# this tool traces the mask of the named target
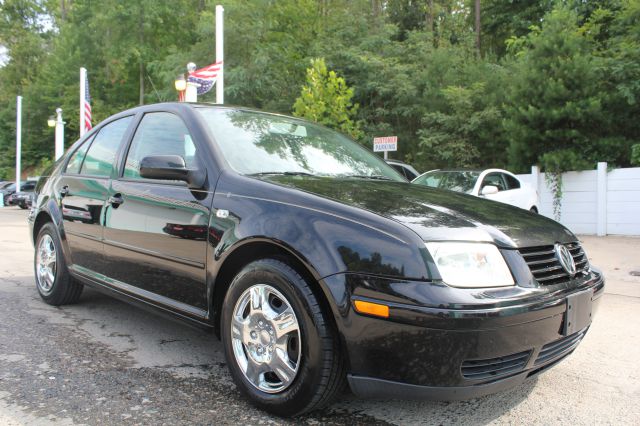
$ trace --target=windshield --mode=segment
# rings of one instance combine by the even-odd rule
[[[273,174],[300,174],[304,175],[385,179],[406,182],[404,178],[373,153],[365,149],[342,134],[305,121],[292,118],[256,112],[209,108],[197,108],[199,112],[205,120],[225,158],[233,169],[240,173],[248,175]]]
[[[15,185],[11,182],[2,182],[4,183],[0,183],[0,189],[5,189],[12,185]]]
[[[10,190],[15,190],[15,185],[16,187],[15,183],[11,183],[7,185],[2,188],[2,189],[6,189],[12,191]]]
[[[480,174],[480,172],[474,171],[434,171],[432,172],[428,172],[417,178],[412,182],[416,184],[420,184],[436,188],[445,189],[460,192],[471,193]]]

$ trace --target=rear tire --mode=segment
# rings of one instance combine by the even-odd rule
[[[297,416],[322,407],[330,403],[344,386],[346,378],[345,358],[341,351],[338,334],[328,312],[324,312],[308,281],[281,259],[264,259],[250,263],[235,277],[226,294],[221,315],[221,337],[230,371],[238,388],[253,404],[266,411],[281,416]],[[283,347],[278,333],[286,330],[286,342]],[[282,358],[288,362],[289,367],[282,367]],[[254,305],[254,300],[265,301]],[[277,350],[280,357],[278,362],[276,355]],[[291,349],[291,342],[297,342]]]
[[[64,258],[58,236],[53,223],[49,222],[44,225],[39,231],[35,246],[34,261],[34,270],[37,290],[43,300],[48,304],[56,306],[76,303],[79,299],[83,289],[83,285],[70,276]]]
[[[530,208],[530,212],[537,214],[538,214],[538,209],[534,206]]]

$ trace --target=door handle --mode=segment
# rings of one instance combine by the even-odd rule
[[[108,202],[113,206],[111,207],[116,208],[124,202],[124,200],[121,195],[122,194],[113,194],[115,195],[110,196],[108,200]]]
[[[62,187],[59,192],[60,196],[60,197],[64,197],[69,194],[69,187],[70,186],[66,185]]]

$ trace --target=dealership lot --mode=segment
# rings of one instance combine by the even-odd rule
[[[0,209],[0,424],[39,424],[54,421],[58,424],[180,424],[285,424],[289,421],[266,415],[248,405],[237,393],[226,368],[221,345],[213,336],[149,312],[143,311],[87,289],[78,305],[55,308],[40,302],[33,281],[32,263],[33,249],[29,241],[26,212],[15,208]],[[607,288],[591,330],[576,352],[552,370],[511,391],[465,402],[359,401],[346,391],[338,403],[302,419],[306,423],[355,424],[505,424],[522,423],[547,424],[640,424],[640,370],[637,365],[640,354],[640,277],[631,275],[631,271],[640,271],[640,238],[584,237],[583,243],[593,264],[603,268],[607,281]]]

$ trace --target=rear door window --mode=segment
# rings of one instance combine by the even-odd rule
[[[484,179],[481,188],[490,185],[498,187],[498,191],[503,191],[507,189],[506,183],[503,178],[503,173],[489,173]]]
[[[86,153],[80,174],[85,175],[101,176],[110,177],[113,170],[116,156],[124,135],[133,118],[134,117],[130,116],[112,122],[106,125],[101,129]]]
[[[87,150],[95,136],[81,144],[72,155],[66,167],[65,172],[70,173],[76,174],[80,173],[80,169],[86,154]]]

